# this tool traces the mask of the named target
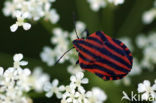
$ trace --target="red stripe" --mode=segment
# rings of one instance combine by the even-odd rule
[[[122,50],[124,49],[118,45],[113,41],[111,37],[105,34],[103,33],[105,32],[102,32],[104,36],[108,39],[109,43],[110,43],[117,48],[121,49]],[[102,42],[104,42],[100,37],[95,34],[97,33],[94,33],[89,36],[94,37],[96,38]]]
[[[100,70],[96,69],[85,69],[83,70],[87,70],[93,73],[98,73],[103,75],[110,76],[110,75]]]
[[[119,57],[125,61],[129,64],[131,65],[130,61],[129,60],[126,56],[122,56],[122,55],[109,48],[108,46],[104,45],[102,46],[113,54]]]
[[[108,39],[108,40],[111,44],[117,48],[121,49],[122,51],[123,49],[123,48],[116,44],[112,39]]]
[[[92,63],[85,61],[80,57],[79,58],[80,63],[85,63],[83,64],[90,65],[88,64],[92,65],[90,64],[96,64],[105,68],[114,72],[116,73],[114,74],[121,74],[119,75],[124,74],[126,74],[124,72],[117,70],[111,67],[106,64],[100,63],[96,61],[97,62]]]
[[[116,61],[109,57],[103,54],[98,51],[91,48],[82,44],[79,45],[82,46],[84,48],[85,48],[96,55],[99,56],[104,57],[102,58],[106,59],[111,62],[119,66],[128,70],[129,70],[131,69],[126,66],[117,61]]]
[[[129,50],[126,46],[125,50],[128,51]]]
[[[123,46],[124,45],[121,41],[120,45]]]
[[[93,34],[89,36],[92,37],[96,38],[102,42],[103,43],[104,42],[100,37],[96,35],[96,33]]]
[[[89,39],[85,41],[91,44],[100,48],[102,48],[104,46],[100,44],[95,41],[91,40],[90,41]]]
[[[104,76],[103,79],[106,80],[106,76]]]
[[[108,46],[104,45],[102,45],[92,40],[87,40],[85,41],[95,46],[98,46],[100,48],[104,47],[106,49],[110,52],[118,57],[119,57],[125,61],[129,64],[131,65],[131,64],[129,60],[126,56],[122,56],[122,55],[109,48]]]

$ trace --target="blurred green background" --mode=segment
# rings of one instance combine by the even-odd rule
[[[88,30],[92,33],[98,30],[103,30],[107,34],[111,35],[113,37],[118,37],[127,36],[134,40],[133,45],[135,41],[134,39],[138,34],[143,33],[147,33],[150,31],[156,31],[156,21],[149,25],[144,25],[142,22],[142,15],[146,10],[150,9],[153,5],[154,0],[125,0],[125,4],[115,7],[112,5],[100,10],[99,12],[93,12],[90,8],[88,3],[84,0],[70,0],[66,1],[62,0],[55,0],[54,7],[60,15],[60,20],[58,25],[65,30],[72,31],[73,29],[73,18],[72,13],[75,12],[78,20],[83,21],[87,26]],[[42,21],[35,23],[33,23],[32,28],[28,31],[24,31],[21,27],[14,33],[10,32],[10,26],[16,21],[9,17],[5,17],[2,12],[3,5],[5,0],[0,0],[0,58],[0,66],[5,67],[12,66],[12,56],[16,53],[23,53],[26,59],[29,63],[28,67],[31,69],[35,67],[35,66],[39,66],[43,67],[45,72],[48,72],[51,76],[51,78],[58,78],[62,84],[68,84],[70,75],[66,71],[66,67],[68,63],[63,64],[59,64],[56,66],[50,67],[46,66],[46,64],[42,62],[39,56],[42,50],[43,46],[47,45],[51,46],[50,41],[51,33],[49,33],[49,29],[53,29],[51,28],[46,29],[49,24]],[[106,93],[108,97],[106,103],[121,103],[122,91],[124,90],[128,92],[132,90],[136,92],[138,82],[142,82],[145,78],[151,80],[155,79],[155,72],[151,73],[145,73],[146,71],[144,73],[136,77],[132,78],[132,85],[128,86],[120,85],[115,85],[114,82],[104,81],[90,73],[85,73],[89,79],[89,83],[86,87],[88,91],[92,86],[97,86],[103,89]],[[32,92],[30,94],[33,99],[34,99],[34,103],[60,103],[55,97],[48,99],[42,94],[36,94]],[[135,49],[133,56],[140,57],[140,50]],[[128,101],[123,101],[123,103],[128,103]]]

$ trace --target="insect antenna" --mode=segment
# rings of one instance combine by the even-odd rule
[[[55,65],[61,60],[63,56],[71,50],[75,48],[76,47],[73,47],[71,48],[64,53],[55,63]]]
[[[73,13],[73,20],[74,30],[76,34],[77,38],[78,40],[79,38],[76,28],[76,16],[74,12]]]

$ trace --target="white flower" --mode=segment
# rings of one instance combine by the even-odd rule
[[[21,61],[23,58],[23,54],[15,54],[13,58],[14,62],[14,68],[20,68],[20,66],[25,66],[29,63],[26,61]]]
[[[141,66],[142,68],[146,68],[150,70],[153,70],[154,66],[153,64],[156,64],[156,52],[155,54],[156,48],[156,43],[155,39],[156,37],[156,33],[154,32],[153,32],[149,34],[150,35],[146,37],[142,35],[139,35],[136,40],[137,41],[137,45],[138,47],[144,49],[142,50],[143,52],[143,57],[141,61]]]
[[[86,78],[84,78],[84,74],[81,72],[77,72],[79,73],[76,73],[75,77],[74,75],[70,77],[71,83],[75,85],[76,87],[81,88],[81,84],[87,84],[88,83],[88,79]]]
[[[48,66],[52,66],[55,62],[55,55],[56,55],[55,51],[53,51],[50,47],[46,46],[47,47],[44,47],[42,52],[41,52],[40,56],[43,62],[47,63]]]
[[[11,3],[13,2],[7,1],[6,1],[4,5],[6,6],[3,8],[3,14],[6,16],[10,16],[11,14],[14,18],[15,15],[15,12],[16,8],[15,4]]]
[[[51,10],[46,12],[45,17],[46,20],[50,20],[51,23],[56,24],[58,21],[60,17],[59,16],[55,9],[53,9]]]
[[[106,1],[104,0],[87,0],[89,3],[92,10],[96,12],[101,8],[107,7],[106,6]]]
[[[13,33],[14,32],[18,29],[18,26],[23,26],[24,31],[25,30],[29,30],[31,28],[31,24],[24,22],[25,18],[27,18],[27,14],[22,14],[22,13],[18,11],[17,13],[16,11],[17,22],[10,27],[10,29]]]
[[[42,92],[43,91],[43,87],[45,83],[49,82],[49,80],[50,78],[48,74],[43,73],[43,72],[41,67],[38,67],[34,68],[34,70],[31,76],[30,77],[30,84],[31,84],[33,89],[38,92]]]
[[[69,49],[68,47],[69,45],[68,39],[67,38],[69,33],[66,31],[64,31],[60,28],[57,28],[53,29],[53,31],[54,37],[51,38],[51,42],[52,44],[56,44],[56,48],[55,46],[54,50],[56,53],[56,57],[57,59],[60,58],[60,57],[63,53]],[[62,63],[67,59],[70,57],[66,56],[68,55],[64,56],[65,57],[61,59],[60,62]]]
[[[62,93],[60,92],[64,91],[64,86],[59,86],[58,88],[59,81],[56,79],[54,79],[52,83],[47,82],[44,86],[44,90],[46,93],[46,97],[50,98],[51,97],[52,97],[55,92],[57,98],[59,99],[62,98]]]
[[[62,103],[68,103],[66,99],[66,96],[63,96],[61,102]]]
[[[95,87],[91,90],[93,91],[88,91],[86,94],[87,98],[88,96],[88,100],[89,102],[87,103],[104,103],[105,100],[106,102],[107,96],[104,91],[99,88]]]
[[[82,37],[86,37],[86,34],[84,33],[83,32],[85,31],[86,28],[86,24],[80,21],[77,21],[75,25],[76,31],[78,35],[82,36]],[[69,36],[71,40],[71,41],[75,40],[77,37],[74,29],[73,32]],[[82,33],[83,33],[83,34]],[[80,34],[81,34],[81,35]]]
[[[136,43],[139,48],[142,48],[148,45],[148,39],[142,34],[138,36],[136,40]]]
[[[79,103],[89,103],[89,101],[86,95],[86,92],[83,87],[82,87],[80,91],[79,90],[80,93],[78,95],[78,99]]]
[[[24,31],[25,30],[29,30],[31,28],[31,24],[25,22],[25,19],[30,20],[32,20],[37,21],[41,19],[39,18],[44,18],[50,20],[52,24],[53,23],[57,23],[59,19],[59,15],[57,14],[56,10],[51,8],[52,7],[52,3],[56,1],[57,0],[12,0],[10,1],[6,1],[3,9],[3,14],[6,16],[12,16],[13,18],[17,18],[17,22],[10,27],[11,31],[14,32],[18,29],[19,26],[23,26]],[[20,12],[20,15],[16,13],[18,12],[16,11]],[[26,17],[23,15],[27,14],[27,16]]]
[[[83,71],[82,67],[81,69],[79,65],[74,66],[76,65],[71,65],[67,67],[68,72],[71,74],[75,74],[79,72],[83,72]]]
[[[31,83],[29,82],[29,78],[31,74],[31,71],[27,68],[23,69],[20,67],[19,67],[22,63],[24,61],[21,61],[23,57],[23,54],[16,54],[14,57],[14,65],[15,67],[9,67],[9,68],[5,70],[1,67],[0,68],[0,102],[3,103],[32,103],[32,100],[28,97],[24,95],[29,92],[31,89]],[[26,64],[28,63],[24,63],[22,64]],[[18,68],[15,68],[16,66]]]
[[[110,2],[115,4],[113,5],[116,5],[123,4],[125,0],[107,0]]]
[[[17,80],[17,85],[19,89],[23,90],[21,91],[26,91],[26,92],[30,91],[31,87],[31,85],[29,81],[29,77],[31,73],[31,71],[27,68],[28,69],[24,69],[18,68],[17,71],[17,76],[19,77],[16,77],[21,79],[18,81]]]
[[[143,20],[144,24],[149,24],[153,21],[156,16],[156,9],[152,9],[150,10],[145,12],[143,16]]]
[[[154,85],[151,87],[150,81],[146,80],[142,83],[139,83],[138,86],[138,92],[140,93],[144,93],[142,95],[142,99],[145,100],[146,100],[150,97],[155,98],[156,97],[156,93],[154,91],[156,90],[156,86]]]
[[[66,99],[67,97],[66,101],[69,103],[71,102],[74,103],[78,103],[77,97],[78,99],[79,95],[79,92],[76,92],[74,89],[69,92],[71,93],[66,93]]]

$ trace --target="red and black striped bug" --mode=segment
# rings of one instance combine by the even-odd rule
[[[125,44],[120,41],[116,39],[113,39],[109,36],[105,34],[101,31],[98,31],[94,33],[86,37],[88,38],[84,39],[80,39],[77,34],[77,39],[73,41],[73,45],[74,47],[64,53],[66,53],[72,49],[74,48],[77,50],[79,57],[77,64],[80,64],[80,67],[84,70],[86,70],[90,72],[95,74],[101,78],[105,80],[116,80],[121,79],[127,75],[130,71],[132,67],[133,62],[133,58],[131,53],[130,51]],[[57,63],[65,54],[56,62]]]

